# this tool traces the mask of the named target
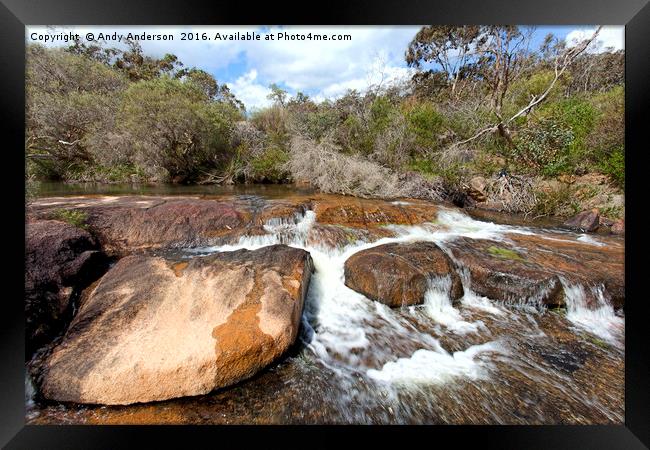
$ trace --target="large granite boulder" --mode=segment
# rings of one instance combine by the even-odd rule
[[[282,245],[275,245],[252,251],[241,250],[216,254],[178,262],[156,257],[134,255],[123,258],[101,279],[84,301],[62,341],[44,362],[39,378],[42,395],[48,399],[95,404],[127,404],[203,394],[218,388],[231,385],[252,376],[282,355],[295,342],[312,267],[311,257],[306,251]]]

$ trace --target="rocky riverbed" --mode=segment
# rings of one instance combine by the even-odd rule
[[[624,240],[621,236],[587,234],[556,227],[539,228],[473,219],[459,208],[412,199],[376,200],[288,191],[283,196],[246,195],[82,195],[39,198],[28,207],[26,272],[27,354],[27,421],[32,424],[75,423],[493,423],[503,424],[622,423],[624,410]],[[61,211],[75,211],[75,225],[61,221]]]

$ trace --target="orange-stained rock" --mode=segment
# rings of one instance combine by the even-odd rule
[[[80,210],[87,214],[88,229],[100,242],[104,250],[110,254],[122,256],[143,250],[216,245],[235,243],[242,235],[256,235],[265,234],[263,225],[272,220],[294,221],[305,213],[310,205],[310,198],[302,196],[279,200],[268,200],[253,196],[237,198],[231,197],[212,198],[148,196],[85,196],[81,197],[58,197],[38,199],[30,207],[29,215],[39,218],[50,218],[54,210],[62,208]]]
[[[439,209],[432,203],[419,200],[397,201],[392,201],[372,199],[363,199],[345,196],[323,195],[315,199],[312,203],[318,223],[340,225],[359,228],[375,228],[385,225],[412,225],[435,220]]]
[[[251,216],[251,212],[238,208],[235,203],[196,199],[169,200],[149,208],[119,207],[110,208],[102,207],[89,209],[87,222],[91,230],[100,240],[107,250],[122,254],[145,248],[156,248],[169,246],[178,247],[186,247],[200,245],[208,245],[220,238],[235,234],[246,226]]]
[[[345,285],[371,299],[393,307],[420,304],[424,302],[425,293],[429,287],[429,280],[434,278],[449,277],[451,281],[450,298],[456,300],[463,296],[463,289],[461,281],[455,270],[453,262],[449,258],[436,244],[429,242],[418,242],[414,243],[394,243],[381,245],[353,254],[345,263]]]
[[[243,250],[221,253],[180,262],[145,256],[128,256],[120,260],[99,282],[85,300],[63,339],[41,366],[41,391],[46,398],[61,401],[100,404],[127,404],[203,394],[217,388],[231,385],[252,376],[282,355],[296,339],[304,301],[312,269],[311,257],[303,250],[280,245],[275,245],[253,251]]]

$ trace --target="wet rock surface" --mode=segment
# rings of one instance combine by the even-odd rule
[[[390,201],[339,196],[324,195],[313,200],[313,206],[318,223],[339,225],[357,228],[372,229],[376,231],[381,227],[387,225],[412,225],[435,220],[438,209],[433,203],[410,199],[399,201]]]
[[[66,412],[56,405],[43,404],[28,422],[34,424],[334,424],[360,423],[371,424],[619,424],[623,422],[625,373],[622,352],[614,347],[579,333],[571,332],[570,324],[558,313],[521,315],[515,322],[465,306],[463,313],[468,320],[482,320],[496,334],[508,337],[510,355],[497,359],[491,369],[493,376],[488,379],[473,381],[458,379],[451,383],[398,390],[379,401],[363,403],[362,399],[373,397],[387,387],[370,383],[358,383],[353,387],[329,368],[322,365],[302,346],[294,350],[292,355],[245,382],[201,396],[175,399],[163,402],[122,406],[71,405]],[[448,336],[449,351],[462,350],[467,344]],[[490,338],[484,334],[473,334],[466,337],[469,343],[482,343]],[[398,335],[391,344],[398,349],[405,342]],[[435,335],[442,338],[446,335],[434,330]],[[395,314],[406,314],[395,309]],[[420,317],[410,320],[427,320]]]
[[[406,244],[396,243],[377,246],[367,250],[363,250],[350,257],[345,263],[345,282],[348,287],[372,299],[393,307],[422,304],[431,281],[435,279],[447,278],[449,282],[449,295],[452,300],[458,300],[463,294],[463,287],[453,263],[445,253],[434,243],[424,242]]]
[[[623,307],[625,301],[624,278],[624,249],[622,245],[599,246],[570,239],[562,235],[531,235],[510,233],[505,241],[461,238],[446,243],[458,265],[464,267],[469,272],[471,287],[474,292],[492,299],[515,303],[524,301],[537,302],[550,306],[566,306],[566,287],[573,285],[582,285],[595,289],[602,287],[602,293],[617,308]],[[597,293],[588,289],[585,293],[587,302],[595,302]]]
[[[178,263],[155,257],[131,256],[121,259],[99,282],[84,302],[61,342],[47,359],[40,375],[42,394],[49,399],[81,403],[127,404],[203,394],[250,377],[280,356],[296,340],[304,298],[312,269],[309,253],[278,244],[255,251],[240,250]]]
[[[78,302],[80,309],[68,331],[52,345],[53,353],[40,355],[31,365],[38,394],[28,402],[27,423],[143,424],[147,423],[230,424],[370,423],[385,424],[622,424],[624,415],[624,312],[602,307],[624,305],[624,242],[619,236],[592,236],[551,229],[509,227],[473,220],[451,207],[410,199],[387,201],[288,191],[287,195],[264,198],[255,195],[190,197],[94,196],[39,199],[28,210],[29,217],[46,218],[57,208],[80,209],[88,214],[88,228],[108,251],[124,256],[105,277],[85,290]],[[461,294],[450,289],[449,302],[425,297],[424,303],[394,309],[346,286],[346,262],[365,252],[368,262],[351,267],[364,286],[380,286],[390,300],[408,300],[419,288],[399,290],[402,282],[423,273],[458,277]],[[535,302],[567,309],[530,308]],[[75,402],[104,403],[115,406],[80,405]],[[119,217],[119,213],[130,210],[133,220]],[[315,268],[305,292],[312,261]],[[584,302],[576,304],[576,291]]]

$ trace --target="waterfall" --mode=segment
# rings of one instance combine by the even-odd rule
[[[357,241],[340,248],[332,248],[320,243],[306,244],[316,220],[314,211],[308,210],[288,218],[272,218],[262,225],[267,234],[259,236],[244,236],[235,244],[188,250],[195,254],[229,251],[245,248],[250,250],[270,245],[282,243],[309,251],[314,262],[315,272],[311,280],[304,310],[303,322],[308,330],[308,346],[322,362],[343,372],[370,371],[374,379],[383,379],[376,364],[385,365],[387,371],[393,373],[398,366],[409,367],[435,361],[431,369],[445,371],[444,366],[439,364],[439,358],[451,358],[456,362],[449,365],[454,368],[461,359],[465,368],[482,352],[505,348],[494,343],[467,349],[467,353],[448,355],[431,335],[410,328],[405,314],[424,316],[435,326],[442,326],[447,332],[459,334],[476,333],[485,326],[481,321],[465,321],[460,310],[452,305],[450,298],[451,279],[447,277],[431,279],[423,305],[408,308],[404,311],[391,309],[371,301],[344,285],[344,263],[353,253],[387,243],[427,241],[436,243],[451,256],[444,243],[460,236],[475,239],[505,240],[505,234],[535,235],[535,231],[531,229],[475,220],[456,210],[440,209],[436,223],[426,223],[414,226],[392,225],[386,226],[397,235],[372,242]],[[594,309],[586,304],[583,286],[564,284],[567,295],[567,318],[575,324],[609,341],[615,340],[612,330],[620,328],[623,321],[606,301],[601,288],[593,291],[600,304]],[[460,265],[460,274],[466,292],[460,303],[465,307],[477,309],[495,316],[513,314],[492,300],[477,295],[472,291],[469,272]],[[397,341],[415,342],[421,353],[413,352],[414,363],[403,360],[398,364],[392,350],[380,344]],[[521,299],[519,307],[539,308],[534,299]],[[458,375],[476,373],[469,370],[451,370]],[[582,237],[581,241],[601,245],[596,241]],[[436,353],[435,357],[422,351]]]
[[[623,342],[620,338],[624,330],[624,319],[616,315],[614,309],[608,300],[606,299],[603,286],[585,287],[578,284],[571,284],[567,280],[561,279],[565,293],[567,312],[567,319],[577,326],[609,342],[622,346]]]

